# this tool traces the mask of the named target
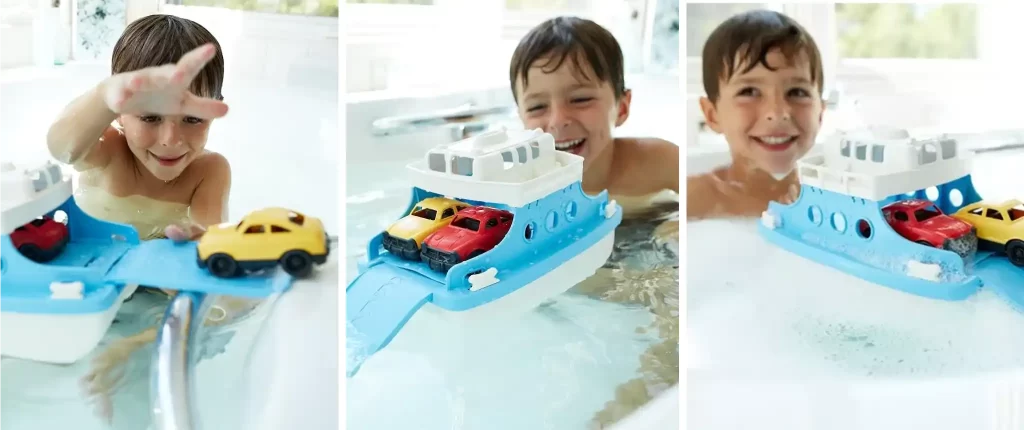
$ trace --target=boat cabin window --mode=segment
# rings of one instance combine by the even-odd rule
[[[919,155],[919,164],[923,165],[928,164],[935,162],[938,158],[938,150],[936,146],[932,143],[925,143],[918,149]]]
[[[514,160],[513,155],[511,151],[504,151],[501,153],[503,161],[504,169],[507,170],[511,169],[514,165]]]
[[[527,151],[525,146],[521,146],[517,148],[516,148],[519,158],[520,163],[526,163],[527,161]]]
[[[473,176],[473,158],[462,156],[452,156],[451,158],[451,172],[456,175],[469,176]]]
[[[884,156],[885,152],[885,145],[873,145],[872,148],[872,152],[871,161],[878,163],[883,163],[885,158]]]
[[[863,161],[867,159],[867,144],[859,142],[856,146],[856,158]]]
[[[850,148],[851,144],[850,141],[843,139],[845,140],[842,140],[840,145],[841,149],[841,155],[845,157],[850,157],[851,153],[851,149]]]
[[[955,140],[948,139],[946,140],[942,140],[940,143],[942,151],[942,159],[947,160],[956,157],[956,150],[957,146]]]
[[[535,141],[531,141],[530,144],[532,154],[532,158],[535,159],[539,158],[540,154],[540,147],[539,142]]]
[[[439,172],[446,172],[444,154],[438,153],[431,153],[428,158],[428,169]]]

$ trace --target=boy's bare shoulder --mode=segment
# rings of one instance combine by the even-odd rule
[[[615,143],[615,161],[617,174],[615,182],[631,185],[635,187],[642,188],[644,193],[657,192],[668,188],[679,193],[679,146],[667,140],[656,138],[616,138]]]
[[[214,179],[215,180],[230,180],[231,172],[230,164],[225,156],[219,153],[207,150],[193,161],[189,168],[192,174],[198,179],[197,184],[206,180]]]

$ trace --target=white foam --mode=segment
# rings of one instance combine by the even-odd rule
[[[748,375],[791,377],[795,378],[848,377],[875,380],[976,374],[1024,366],[1024,317],[986,289],[966,301],[952,302],[922,298],[871,283],[805,259],[769,244],[756,232],[757,221],[708,221],[688,224],[687,283],[689,368]]]

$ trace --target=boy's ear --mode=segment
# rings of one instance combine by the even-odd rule
[[[720,124],[717,120],[717,112],[714,104],[707,96],[702,96],[699,101],[701,109],[704,115],[707,126],[715,132],[721,134]]]
[[[626,89],[623,95],[619,99],[617,105],[617,112],[616,116],[615,125],[617,127],[621,126],[627,120],[629,116],[631,101],[631,90]]]
[[[819,128],[823,122],[823,116],[825,112],[825,101],[826,100],[822,99],[821,103],[822,108],[819,113]]]

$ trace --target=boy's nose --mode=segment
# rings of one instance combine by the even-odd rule
[[[550,115],[548,123],[549,130],[556,130],[567,126],[571,123],[567,110],[563,107],[557,105],[553,105],[550,111]]]
[[[159,140],[159,144],[163,146],[176,146],[182,144],[181,134],[179,128],[176,124],[166,124],[161,131]]]

